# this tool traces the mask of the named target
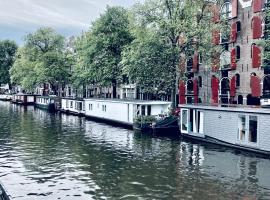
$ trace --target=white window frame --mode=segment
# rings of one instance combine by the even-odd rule
[[[181,109],[181,124],[180,122],[181,128],[181,133],[188,133],[189,129],[189,123],[190,113],[189,115],[190,111],[189,109]],[[187,130],[183,130],[183,112],[186,111],[187,113]]]

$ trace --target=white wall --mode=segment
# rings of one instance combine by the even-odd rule
[[[96,101],[92,99],[90,100],[85,100],[85,113],[87,116],[91,116],[101,118],[118,121],[131,124],[133,123],[133,104],[130,104],[122,102],[108,102]],[[92,104],[92,109],[91,111],[88,104]],[[105,111],[104,106],[106,106],[106,110]],[[129,107],[129,112],[128,110]]]

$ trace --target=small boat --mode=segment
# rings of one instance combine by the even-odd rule
[[[50,112],[55,112],[57,110],[56,107],[56,97],[54,96],[38,96],[37,98],[36,96],[36,101],[35,106],[38,108],[48,110]]]
[[[178,121],[178,117],[173,115],[172,115],[159,120],[155,123],[152,125],[152,129],[154,134],[164,134],[168,136],[179,136],[180,134]]]
[[[0,200],[11,200],[10,195],[8,195],[5,189],[1,183],[0,186]]]

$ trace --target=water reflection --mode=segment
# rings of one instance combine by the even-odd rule
[[[146,135],[136,134],[132,131],[90,121],[77,117],[68,115],[52,114],[31,107],[25,108],[7,103],[0,102],[0,178],[14,199],[138,199],[270,199],[270,182],[268,172],[270,165],[269,159],[259,158],[252,155],[247,155],[223,148],[210,145],[204,145],[166,138],[154,138]]]

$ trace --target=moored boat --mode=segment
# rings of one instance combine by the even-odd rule
[[[11,102],[16,104],[25,105],[23,106],[30,105],[35,105],[36,99],[36,97],[39,95],[27,94],[16,94],[12,95],[12,97]]]
[[[269,132],[270,126],[269,122],[270,120],[270,110],[259,107],[243,107],[224,105],[218,105],[214,106],[210,105],[193,105],[179,105],[181,110],[180,115],[180,132],[185,137],[232,147],[264,154],[270,155],[270,136]]]
[[[50,112],[55,112],[57,110],[56,107],[56,97],[50,96],[38,96],[37,95],[36,100],[35,106],[38,108],[48,110]]]
[[[85,114],[85,104],[83,99],[79,98],[70,98],[66,97],[68,98],[62,98],[61,103],[61,107],[60,111],[65,113],[70,114],[81,116],[84,116]]]
[[[11,101],[12,97],[12,95],[6,94],[0,94],[0,100],[3,101]]]
[[[111,123],[116,124],[130,128],[137,128],[132,126],[135,124],[135,119],[141,116],[156,116],[162,114],[168,113],[172,102],[158,101],[154,101],[132,100],[110,99],[85,99],[85,113],[86,117]]]

